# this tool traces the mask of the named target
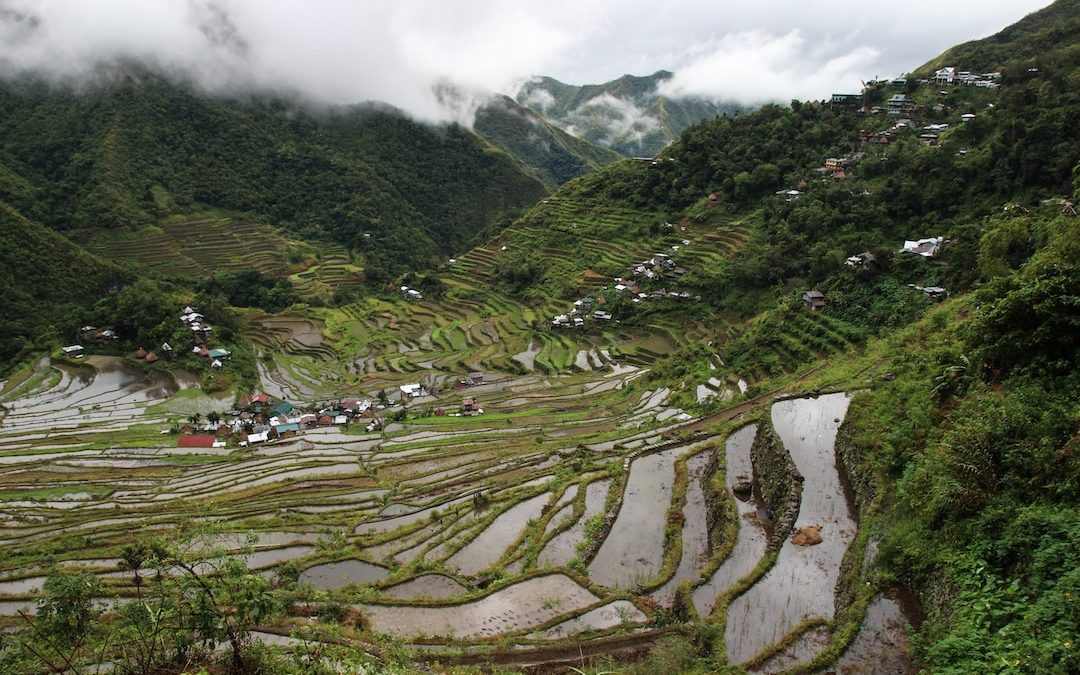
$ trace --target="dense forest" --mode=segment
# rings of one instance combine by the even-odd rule
[[[341,242],[367,255],[367,275],[375,284],[467,245],[472,235],[507,209],[531,202],[544,193],[543,185],[524,173],[515,160],[466,129],[454,125],[435,127],[413,122],[396,111],[374,105],[321,109],[288,98],[258,95],[230,98],[212,97],[130,63],[104,71],[98,81],[78,91],[30,77],[5,82],[0,100],[0,195],[25,216],[78,238],[78,231],[145,224],[174,213],[209,207],[255,214],[302,235]]]

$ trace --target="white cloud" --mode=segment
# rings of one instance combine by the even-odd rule
[[[591,99],[574,111],[566,121],[568,132],[577,134],[587,126],[596,126],[595,116],[603,119],[604,138],[600,139],[601,144],[610,145],[617,141],[639,143],[647,135],[657,130],[661,124],[657,118],[649,115],[629,101],[605,93]]]
[[[519,78],[545,74],[576,84],[605,81],[626,73],[646,74],[661,68],[683,71],[675,84],[684,90],[747,99],[827,96],[831,90],[858,85],[854,78],[893,74],[909,69],[954,43],[995,32],[1048,0],[910,0],[902,6],[856,0],[790,0],[752,1],[671,0],[661,7],[644,0],[413,0],[399,3],[363,0],[0,0],[0,71],[31,69],[61,76],[84,76],[100,63],[120,58],[142,59],[185,74],[210,88],[269,87],[295,90],[333,104],[381,99],[426,120],[466,118],[486,91],[508,91]],[[448,107],[435,86],[448,81],[462,92]]]
[[[826,44],[811,46],[798,30],[782,35],[772,35],[758,30],[727,35],[713,42],[697,45],[684,59],[684,63],[671,79],[661,84],[660,93],[669,96],[694,96],[723,100],[737,100],[748,104],[799,99],[821,98],[832,89],[857,92],[868,71],[880,54],[877,49],[861,46],[847,51],[835,52]]]

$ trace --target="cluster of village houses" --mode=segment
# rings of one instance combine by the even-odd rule
[[[275,398],[263,392],[256,392],[249,396],[243,396],[238,399],[234,410],[229,411],[221,422],[209,422],[199,430],[193,425],[185,425],[179,429],[178,447],[201,447],[224,448],[229,438],[239,436],[239,446],[244,447],[293,437],[309,429],[334,426],[347,428],[351,424],[364,424],[367,433],[382,429],[383,423],[380,413],[386,405],[370,398],[342,398],[333,405],[316,410],[303,410],[286,400]],[[463,397],[459,410],[449,413],[441,406],[432,412],[437,416],[474,416],[483,414],[483,408],[474,396]],[[399,385],[397,399],[403,404],[429,395],[429,391],[418,382]],[[484,375],[477,372],[456,380],[453,385],[454,390],[484,384]]]
[[[977,74],[966,71],[958,71],[956,67],[950,66],[936,71],[933,78],[919,80],[919,84],[952,85],[965,85],[993,89],[999,88],[1000,72]],[[895,93],[886,101],[884,106],[863,107],[862,112],[869,115],[886,114],[890,116],[899,117],[911,115],[918,110],[918,104],[905,93]],[[859,137],[864,144],[870,143],[887,144],[892,140],[893,134],[903,128],[914,128],[914,123],[906,118],[900,120],[891,130],[884,132],[863,131]],[[919,139],[924,145],[937,145],[939,140],[938,132],[948,129],[948,124],[937,124],[924,127]],[[862,100],[862,94],[833,94],[831,100],[833,105],[848,106],[858,105]],[[849,158],[829,159],[822,171],[837,177],[843,177],[843,162]],[[887,82],[892,87],[903,87],[907,85],[907,79],[902,77]],[[967,123],[973,121],[976,117],[974,113],[960,114],[960,122]],[[944,103],[938,102],[932,107],[935,112],[943,112],[947,109]]]
[[[634,304],[652,299],[701,300],[700,296],[691,296],[690,292],[663,288],[645,292],[639,284],[649,282],[675,281],[683,276],[687,271],[678,265],[670,253],[655,253],[651,258],[628,266],[625,277],[614,277],[614,291],[617,296],[628,296]],[[575,301],[571,310],[564,314],[556,315],[552,320],[552,326],[563,328],[583,328],[587,318],[597,321],[611,321],[613,317],[610,312],[600,309],[592,310],[594,304],[605,304],[606,300],[602,296],[597,299],[585,297]],[[680,249],[680,245],[673,245],[671,251],[676,252]],[[682,246],[688,245],[690,240],[682,240]]]
[[[119,339],[119,335],[111,329],[99,329],[92,325],[85,325],[80,328],[80,334],[83,339],[89,338],[99,343],[105,343]],[[79,359],[83,357],[85,353],[85,347],[80,343],[76,343],[62,347],[61,351],[66,357]]]
[[[209,348],[208,344],[211,339],[213,328],[198,311],[190,306],[185,306],[181,312],[179,320],[191,333],[191,352],[198,356],[208,359],[213,370],[221,369],[229,361],[231,354],[228,350],[221,348]],[[118,339],[118,335],[111,329],[99,330],[90,324],[80,328],[81,335],[91,337],[100,343]],[[140,346],[134,354],[134,358],[150,363],[157,362],[161,358],[158,353],[145,349]],[[73,344],[62,348],[63,353],[70,357],[79,358],[86,352],[81,344]],[[176,354],[175,347],[166,341],[160,347],[160,353],[170,358]]]
[[[231,357],[231,353],[223,348],[209,348],[208,343],[211,338],[213,327],[206,322],[202,314],[190,306],[186,306],[181,312],[180,321],[192,331],[191,353],[209,360],[211,367],[216,370],[221,370]],[[174,351],[172,345],[166,342],[161,345],[162,351],[170,354]]]
[[[944,237],[933,237],[915,240],[906,240],[899,252],[903,254],[917,255],[927,259],[937,257],[945,242]],[[873,253],[867,251],[848,257],[845,261],[845,265],[850,268],[857,269],[871,269],[877,265],[877,258]],[[821,291],[816,289],[812,289],[804,292],[802,297],[804,308],[810,311],[817,311],[824,308],[827,304],[827,299]],[[945,288],[934,286],[921,286],[908,283],[908,287],[922,292],[931,299],[937,301],[945,299],[949,295]]]

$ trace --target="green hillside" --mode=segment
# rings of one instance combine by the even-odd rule
[[[858,104],[796,101],[729,116],[654,97],[659,74],[582,88],[543,78],[515,102],[500,100],[479,111],[475,129],[425,127],[377,106],[318,111],[275,97],[211,98],[143,72],[77,94],[22,80],[0,98],[0,285],[15,319],[0,326],[0,367],[57,346],[92,309],[125,340],[89,350],[85,378],[40,362],[1,382],[0,481],[0,672],[69,671],[106,661],[135,672],[202,667],[222,672],[528,672],[725,673],[778,672],[1080,673],[1080,215],[1080,48],[1076,0],[1056,3],[990,38],[951,49],[902,82],[869,82]],[[213,366],[175,310],[189,302],[207,317],[222,361]],[[978,85],[927,81],[939,65],[997,76]],[[156,363],[130,359],[134,346],[168,341],[184,349]],[[612,161],[600,140],[634,156]]]
[[[130,275],[116,266],[89,253],[59,234],[28,220],[8,204],[0,202],[0,293],[4,297],[5,317],[0,324],[0,372],[7,365],[74,338],[84,309],[95,302],[111,288],[129,279]]]
[[[862,517],[882,546],[881,578],[914,591],[927,615],[914,641],[914,661],[928,672],[1074,672],[1078,667],[1075,636],[1080,634],[1080,558],[1076,532],[1080,483],[1077,367],[1080,354],[1080,228],[1074,204],[1080,197],[1080,112],[1077,2],[1058,2],[990,38],[953,48],[918,71],[925,76],[944,64],[975,72],[1000,71],[999,88],[959,85],[873,83],[863,92],[867,110],[803,102],[690,126],[657,162],[624,162],[565,185],[506,232],[509,249],[518,251],[498,277],[507,291],[527,278],[519,293],[581,294],[585,281],[609,285],[628,263],[682,240],[675,257],[689,270],[679,283],[701,294],[714,316],[728,317],[709,336],[654,366],[650,379],[675,387],[705,376],[703,352],[716,344],[725,365],[753,381],[771,381],[816,365],[826,368],[820,382],[869,388],[855,397],[839,443],[852,476],[866,491]],[[643,302],[623,315],[623,325],[655,324],[675,315],[686,326],[708,313]],[[902,242],[942,236],[945,248],[932,258],[897,253]],[[698,258],[711,240],[736,242],[728,258]],[[828,305],[812,314],[801,307],[804,289],[822,290]],[[887,99],[902,92],[916,105],[899,115],[886,115]],[[938,305],[919,289],[943,287],[952,298]],[[848,266],[846,258],[867,251],[876,257],[872,264]],[[870,142],[887,131],[888,143]],[[914,122],[896,129],[901,116]]]
[[[1080,30],[1080,3],[1075,0],[1056,0],[1050,6],[1031,14],[1014,24],[987,38],[971,41],[951,48],[914,71],[923,74],[931,74],[936,69],[951,65],[962,65],[963,69],[982,72],[1000,68],[1010,61],[1019,66],[1019,61],[1054,55],[1055,59],[1075,59],[1076,45],[1062,49],[1073,41]]]
[[[595,170],[620,158],[617,153],[566,133],[537,113],[507,97],[500,97],[478,110],[474,126],[475,131],[520,161],[527,171],[551,189],[572,179]]]
[[[674,98],[658,95],[657,87],[673,75],[667,71],[660,71],[648,76],[626,75],[607,83],[578,86],[565,84],[549,77],[539,77],[526,82],[516,95],[517,101],[543,115],[570,133],[628,156],[652,156],[678,137],[682,130],[700,121],[740,109],[736,104],[720,104],[701,98]]]
[[[102,73],[96,83],[77,92],[29,78],[5,83],[0,103],[0,155],[14,175],[8,182],[11,202],[36,219],[57,229],[88,231],[153,223],[168,215],[210,207],[252,213],[301,235],[333,240],[365,254],[368,280],[376,282],[459,249],[505,210],[533,202],[545,191],[539,181],[525,174],[513,159],[460,126],[437,128],[419,124],[386,107],[360,106],[318,110],[296,101],[268,96],[212,97],[131,65]]]

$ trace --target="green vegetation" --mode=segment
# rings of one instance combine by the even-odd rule
[[[278,99],[208,100],[140,71],[139,82],[110,82],[80,98],[25,81],[9,84],[0,154],[0,193],[10,236],[36,248],[4,260],[18,314],[5,364],[57,343],[86,321],[113,326],[124,338],[101,352],[186,340],[176,308],[196,304],[234,356],[224,373],[207,373],[192,354],[115,373],[120,357],[22,364],[1,387],[2,509],[1,622],[27,629],[1,638],[0,671],[65,670],[108,659],[135,673],[195,667],[272,672],[427,668],[570,659],[651,651],[627,672],[738,672],[744,665],[837,670],[881,590],[903,585],[927,614],[912,633],[911,656],[928,673],[1079,671],[1080,511],[1080,222],[1072,202],[1080,196],[1077,81],[1076,0],[1059,3],[986,41],[957,47],[901,84],[870,82],[862,101],[876,107],[901,91],[915,101],[913,128],[892,128],[897,117],[809,101],[691,125],[656,161],[616,161],[504,101],[482,113],[476,126],[513,158],[463,128],[426,129],[378,108],[311,111]],[[738,534],[766,507],[787,527],[803,502],[797,454],[773,438],[779,469],[740,468],[729,477],[720,441],[732,427],[757,420],[764,433],[777,394],[852,393],[835,448],[859,513],[858,526],[824,593],[833,612],[790,619],[772,642],[740,653],[752,663],[729,665],[726,632],[746,597],[791,560],[785,536],[739,545]],[[228,413],[231,389],[264,390],[322,415],[346,397],[378,402],[346,428],[302,428],[301,435],[237,448],[173,449],[178,424],[227,419],[242,428],[267,421]],[[249,545],[193,551],[134,538],[143,529],[174,543],[189,518],[221,521],[229,536],[254,528]],[[611,536],[656,571],[615,588],[598,587],[587,575]],[[1001,72],[1000,88],[919,83],[919,77],[941,64]],[[663,537],[626,528],[629,500],[656,498]],[[672,452],[674,482],[638,483],[637,457]],[[352,577],[300,584],[328,563],[356,563]],[[934,256],[899,252],[903,240],[942,237]],[[551,325],[576,299],[589,320],[579,327]],[[167,368],[204,372],[174,396]],[[548,155],[518,144],[531,127],[552,145]],[[422,382],[429,392],[406,403],[393,400],[407,382]],[[93,255],[23,215],[86,240]],[[564,112],[581,106],[588,92],[565,90]],[[458,416],[467,396],[484,407],[483,415]],[[919,138],[921,126],[947,124],[935,139]],[[810,289],[823,292],[824,306],[804,306]],[[47,252],[67,266],[39,270]],[[864,140],[889,128],[887,145]],[[32,600],[35,618],[15,617]]]
[[[87,252],[60,235],[30,221],[6,204],[0,203],[0,291],[5,299],[6,317],[0,324],[0,374],[9,366],[55,346],[61,342],[68,344],[76,340],[80,324],[78,313],[99,298],[115,285],[130,279],[130,273]]]
[[[509,208],[531,202],[543,194],[543,186],[523,173],[509,156],[456,125],[440,129],[418,124],[391,110],[364,105],[316,112],[297,102],[265,96],[229,99],[206,96],[132,63],[104,71],[94,87],[77,93],[28,77],[4,83],[1,161],[8,167],[8,197],[27,217],[66,231],[147,225],[174,214],[210,207],[258,214],[304,237],[332,239],[366,255],[368,279],[377,284],[464,246],[471,234]]]

